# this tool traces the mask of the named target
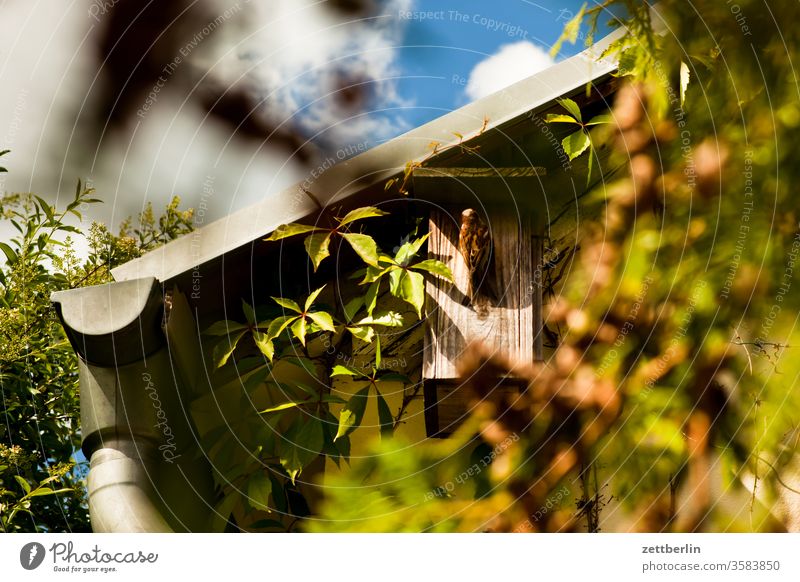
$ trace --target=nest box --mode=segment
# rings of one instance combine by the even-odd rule
[[[542,260],[542,241],[544,213],[537,210],[536,199],[541,200],[541,179],[546,169],[534,167],[492,168],[422,168],[415,171],[413,181],[415,196],[430,202],[428,251],[429,257],[444,262],[453,272],[455,284],[431,277],[426,284],[426,336],[422,375],[424,381],[426,428],[429,436],[447,436],[468,414],[465,398],[461,395],[458,363],[470,341],[482,342],[503,355],[517,361],[541,360],[543,356],[542,288],[540,278],[536,274]],[[468,208],[475,210],[489,230],[492,248],[491,263],[481,276],[484,281],[481,287],[490,290],[475,302],[467,299],[470,274],[466,261],[459,248],[462,211]],[[519,390],[521,385],[512,378],[498,378],[495,390]]]

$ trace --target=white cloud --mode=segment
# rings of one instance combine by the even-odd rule
[[[343,79],[365,84],[373,91],[375,108],[389,108],[407,105],[397,96],[395,79],[399,73],[396,63],[397,49],[401,42],[404,24],[396,15],[411,8],[413,0],[391,0],[383,3],[381,13],[373,18],[344,21],[319,8],[318,0],[279,0],[272,3],[252,4],[252,22],[259,28],[248,41],[238,46],[238,57],[267,99],[266,106],[270,112],[286,118],[312,132],[326,132],[326,141],[339,143],[361,142],[369,135],[370,146],[387,137],[401,133],[406,127],[398,114],[343,109],[331,95],[337,88],[337,80]]]
[[[480,62],[471,71],[466,88],[466,94],[472,100],[477,100],[509,86],[551,66],[555,63],[546,50],[526,40],[502,46],[499,51]]]
[[[94,0],[1,2],[3,13],[0,24],[0,149],[13,149],[0,163],[11,171],[0,175],[0,191],[33,191],[62,206],[74,191],[77,178],[90,178],[105,204],[91,207],[87,215],[115,226],[124,217],[139,212],[148,201],[160,208],[174,192],[182,195],[185,206],[197,207],[202,201],[205,180],[211,175],[217,195],[208,201],[207,222],[280,191],[282,187],[305,178],[307,170],[281,150],[259,150],[259,144],[231,140],[230,129],[205,118],[202,111],[183,103],[189,89],[171,82],[136,131],[99,145],[82,134],[79,121],[80,107],[91,109],[93,103],[81,103],[98,70],[91,41],[102,29],[87,11]],[[203,43],[181,66],[181,72],[195,80],[205,77],[217,85],[226,86],[245,79],[267,100],[262,109],[268,114],[302,126],[312,134],[336,126],[326,134],[326,142],[360,151],[406,129],[398,114],[377,111],[352,117],[327,96],[335,79],[333,66],[365,82],[374,81],[376,108],[403,106],[395,90],[397,47],[401,44],[404,22],[396,14],[409,9],[413,0],[393,0],[381,5],[384,16],[346,22],[315,0],[273,0],[269,2],[237,2],[233,0],[209,0],[217,3],[217,14],[234,5],[243,7],[214,32],[216,43]]]

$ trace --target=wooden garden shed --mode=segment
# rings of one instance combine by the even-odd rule
[[[300,244],[275,244],[263,240],[280,225],[300,221],[312,223],[331,212],[339,213],[364,205],[399,208],[413,204],[415,212],[427,217],[428,254],[447,263],[455,273],[456,285],[427,282],[426,313],[420,324],[384,347],[385,358],[392,358],[422,389],[412,394],[402,386],[386,400],[406,403],[410,415],[402,430],[415,439],[446,435],[459,420],[456,365],[459,354],[471,339],[485,340],[514,358],[545,359],[548,341],[542,328],[542,271],[553,253],[576,245],[584,216],[579,201],[587,186],[587,156],[570,161],[559,145],[569,128],[544,122],[545,114],[564,111],[556,100],[572,97],[589,116],[606,111],[616,87],[615,63],[597,59],[616,35],[611,35],[590,49],[525,80],[354,157],[249,208],[243,209],[113,270],[114,284],[57,293],[52,298],[80,360],[83,450],[92,463],[89,478],[90,510],[94,531],[206,531],[215,501],[209,463],[204,448],[216,422],[235,430],[240,379],[214,377],[199,340],[202,331],[214,321],[243,319],[242,299],[252,305],[261,297],[280,295],[286,286],[307,286],[310,266]],[[503,290],[498,301],[478,311],[463,301],[467,276],[458,245],[459,215],[466,208],[476,209],[490,227],[495,250],[495,285]],[[400,235],[388,217],[384,219],[386,241]],[[344,380],[335,387],[344,393],[351,389]]]

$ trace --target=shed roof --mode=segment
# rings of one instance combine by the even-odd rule
[[[610,79],[618,64],[612,59],[599,59],[605,48],[624,33],[618,29],[586,50],[514,85],[465,106],[330,168],[315,179],[298,183],[254,205],[244,208],[114,269],[112,273],[117,282],[151,276],[165,282],[266,236],[282,224],[298,221],[320,211],[317,201],[325,207],[340,203],[353,196],[382,184],[401,173],[408,162],[426,161],[439,166],[431,156],[430,143],[435,141],[445,145],[459,142],[455,134],[465,135],[463,144],[472,147],[489,138],[492,133],[501,133],[553,105],[556,99],[578,93],[588,84],[596,85]]]

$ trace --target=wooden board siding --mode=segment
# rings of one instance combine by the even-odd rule
[[[432,210],[429,222],[430,236],[428,241],[429,257],[444,261],[452,270],[456,281],[455,285],[430,277],[426,285],[426,339],[423,363],[423,379],[453,380],[457,378],[457,363],[469,341],[484,341],[502,353],[520,360],[532,360],[534,353],[532,238],[531,220],[490,209],[487,218],[494,243],[494,288],[498,290],[499,300],[496,304],[480,307],[464,304],[468,276],[465,262],[457,248],[461,208],[450,211]]]

